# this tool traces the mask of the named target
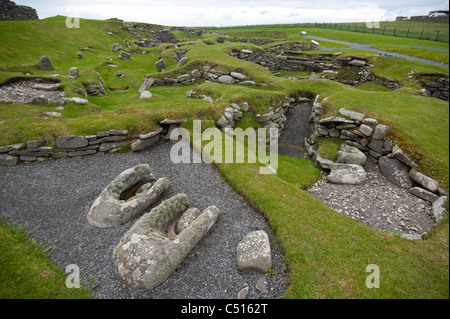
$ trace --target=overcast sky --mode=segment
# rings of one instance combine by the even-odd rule
[[[330,22],[365,22],[394,20],[397,15],[407,16],[418,15],[426,15],[429,11],[440,10],[449,10],[449,0],[387,0],[369,1],[341,0],[337,1],[331,0],[288,1],[284,0],[144,0],[58,0],[15,0],[16,4],[30,5],[36,9],[40,18],[44,18],[57,15],[97,19],[104,19],[115,17],[128,21],[151,23],[172,26],[235,26],[239,25]]]

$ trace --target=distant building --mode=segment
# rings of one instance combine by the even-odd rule
[[[409,20],[409,17],[405,16],[397,16],[395,21],[400,21]]]
[[[412,16],[410,17],[410,21],[426,22],[445,23],[449,23],[449,11],[443,10],[440,10],[436,11],[430,11],[428,15],[426,16]]]

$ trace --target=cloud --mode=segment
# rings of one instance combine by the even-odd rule
[[[448,9],[448,0],[400,0],[394,1],[388,0],[364,1],[347,0],[349,1],[319,0],[313,2],[280,0],[229,0],[225,1],[197,0],[186,1],[182,0],[130,0],[126,1],[120,0],[61,0],[57,2],[49,0],[15,0],[17,4],[29,5],[37,9],[39,16],[43,18],[60,14],[65,15],[96,19],[106,19],[112,17],[117,17],[128,21],[145,22],[165,25],[184,26],[226,26],[260,24],[300,23],[328,22],[332,23],[394,20],[397,15],[423,15],[432,10]]]

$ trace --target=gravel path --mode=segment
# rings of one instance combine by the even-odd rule
[[[407,189],[401,188],[391,183],[383,176],[378,167],[369,160],[364,166],[367,173],[367,182],[361,185],[350,185],[334,184],[330,183],[325,179],[320,180],[307,190],[312,195],[338,212],[357,220],[370,227],[378,230],[402,234],[411,239],[418,239],[436,225],[435,221],[431,216],[431,204],[411,194]]]
[[[264,218],[224,182],[217,171],[208,164],[173,164],[168,157],[172,141],[162,141],[158,146],[139,153],[114,154],[55,160],[44,163],[24,164],[12,167],[0,166],[0,214],[6,222],[14,226],[24,225],[30,232],[32,237],[50,247],[49,253],[52,260],[64,269],[69,264],[79,265],[83,283],[87,283],[92,278],[97,285],[95,292],[99,298],[236,298],[239,291],[247,284],[250,288],[248,298],[283,298],[287,285],[286,269],[282,253]],[[149,292],[134,292],[121,287],[113,272],[113,250],[120,239],[136,220],[132,220],[123,225],[100,230],[87,222],[86,214],[93,202],[103,189],[121,172],[140,163],[148,163],[155,177],[168,177],[169,189],[157,203],[180,192],[187,194],[191,204],[202,210],[212,204],[220,209],[219,220],[183,261],[165,283]],[[241,272],[236,264],[236,248],[241,239],[249,232],[260,229],[267,231],[271,244],[274,275],[267,276],[267,295],[254,288],[261,274]]]
[[[338,43],[350,46],[346,48],[325,48],[320,49],[325,51],[329,50],[342,49],[358,49],[372,51],[383,55],[396,57],[400,57],[404,58],[418,61],[430,64],[444,67],[449,68],[449,64],[439,62],[427,59],[411,56],[390,51],[383,50],[372,47],[372,45],[355,43],[343,41],[329,39],[320,37],[312,36],[306,36],[309,38],[314,39],[320,41],[324,41]]]
[[[309,102],[305,103],[296,104],[288,111],[284,129],[283,130],[280,137],[278,147],[279,145],[278,153],[282,155],[300,158],[303,158],[305,154],[304,143],[304,138],[308,137],[310,133],[309,130],[310,129],[309,120],[312,108],[312,103]]]

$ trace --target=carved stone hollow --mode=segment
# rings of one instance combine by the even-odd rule
[[[161,195],[168,187],[168,180],[165,178],[156,179],[151,172],[148,164],[140,164],[124,171],[115,178],[102,192],[92,205],[87,215],[88,222],[96,227],[103,228],[119,225],[124,223],[138,216],[146,209],[156,202]]]
[[[177,234],[174,227],[177,223],[177,218],[188,210],[189,202],[186,194],[178,194],[162,202],[148,213],[144,214],[124,236],[116,247],[113,254],[114,266],[114,271],[122,286],[126,288],[138,291],[145,291],[155,288],[164,282],[193,248],[205,235],[218,219],[219,211],[217,207],[211,205],[187,225],[185,221],[181,232]]]

